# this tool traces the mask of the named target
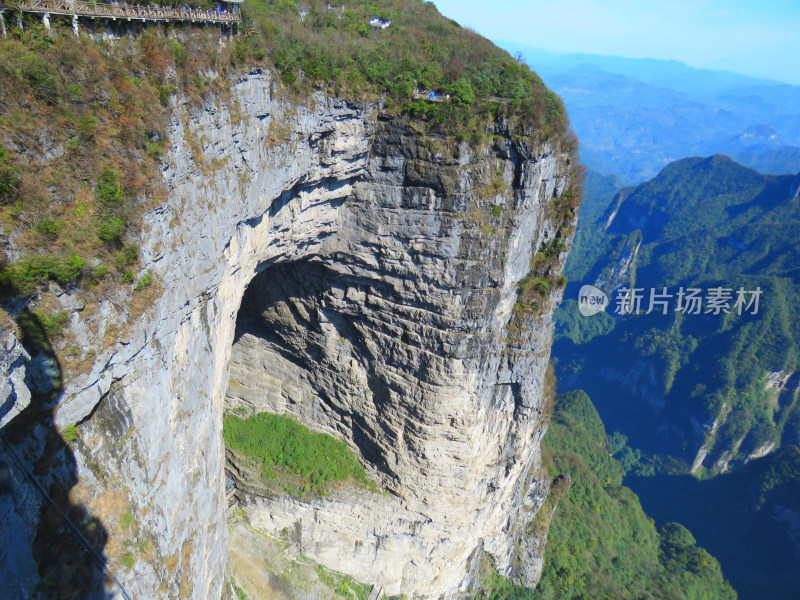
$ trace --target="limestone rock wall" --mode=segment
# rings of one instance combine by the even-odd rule
[[[521,329],[509,330],[519,280],[526,274],[533,253],[558,227],[547,218],[548,201],[566,186],[568,158],[547,145],[531,149],[502,135],[478,148],[425,134],[401,120],[384,119],[376,105],[347,103],[317,94],[300,104],[275,97],[269,75],[255,72],[233,85],[231,96],[192,110],[177,106],[163,175],[169,199],[145,215],[141,254],[159,292],[140,317],[116,298],[106,299],[91,314],[66,293],[61,302],[73,311],[72,329],[81,343],[98,349],[91,370],[68,382],[54,416],[58,429],[77,423],[78,438],[71,444],[77,481],[71,494],[107,528],[109,565],[134,598],[214,598],[221,596],[226,556],[224,453],[221,429],[224,406],[287,412],[310,427],[345,438],[386,493],[347,492],[314,502],[259,494],[257,477],[240,477],[238,493],[249,518],[261,528],[294,527],[305,552],[329,566],[385,587],[386,592],[437,596],[463,589],[481,553],[488,552],[502,572],[511,573],[515,534],[542,501],[541,484],[530,485],[539,460],[543,378],[550,347],[550,308]],[[126,539],[148,540],[150,551],[136,553],[130,570],[118,564]],[[132,525],[121,523],[128,512],[134,516]]]
[[[31,392],[28,381],[27,368],[31,358],[20,342],[13,327],[0,325],[0,371],[4,376],[0,381],[0,428],[2,428],[30,404]]]
[[[526,156],[506,138],[477,148],[409,131],[401,121],[380,121],[366,169],[343,208],[341,230],[325,239],[318,250],[297,262],[274,262],[255,278],[244,297],[232,357],[227,406],[241,415],[266,411],[289,414],[306,425],[345,439],[366,461],[371,474],[390,494],[346,493],[312,501],[264,493],[235,467],[231,469],[247,516],[259,528],[271,532],[292,531],[304,554],[361,580],[381,584],[386,594],[412,593],[431,597],[463,590],[470,570],[486,551],[503,574],[512,574],[519,511],[530,481],[526,476],[538,467],[543,405],[543,380],[550,347],[549,312],[534,320],[530,329],[519,334],[510,329],[519,280],[528,273],[530,260],[542,241],[555,235],[545,209],[565,182],[564,159],[542,148]]]

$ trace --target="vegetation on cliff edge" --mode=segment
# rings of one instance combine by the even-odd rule
[[[487,119],[507,118],[510,133],[545,139],[553,135],[565,135],[567,131],[566,113],[560,98],[546,87],[537,74],[483,37],[440,14],[432,3],[419,0],[356,0],[346,3],[343,10],[324,1],[248,0],[243,12],[253,34],[240,40],[241,49],[252,58],[265,57],[277,70],[285,84],[301,92],[320,85],[329,86],[336,96],[364,95],[384,98],[387,109],[398,109],[449,130],[473,130]],[[450,95],[452,101],[435,103],[413,96],[417,90]],[[373,28],[368,24],[373,17],[392,22],[383,30]]]
[[[344,10],[327,8],[327,3],[251,0],[244,5],[244,32],[220,44],[217,29],[142,26],[135,34],[110,41],[98,36],[74,36],[68,20],[54,17],[51,31],[45,31],[38,17],[23,14],[24,31],[12,26],[0,45],[0,232],[0,301],[17,318],[21,306],[47,320],[63,309],[55,299],[62,289],[78,290],[93,311],[98,297],[127,296],[132,317],[158,292],[158,279],[141,271],[138,240],[142,213],[167,197],[159,174],[167,148],[168,103],[177,92],[190,102],[178,108],[178,117],[205,102],[226,98],[232,75],[255,68],[273,69],[279,76],[279,91],[304,102],[312,89],[347,98],[382,98],[387,111],[404,114],[429,130],[457,140],[480,140],[499,133],[523,141],[561,140],[564,149],[574,149],[562,103],[531,70],[477,34],[440,15],[431,3],[405,0],[378,3],[367,0],[349,2]],[[97,349],[82,349],[70,342],[68,322],[55,338],[66,373],[87,366]],[[429,103],[414,96],[417,88],[451,95],[451,102]],[[374,17],[393,20],[389,28],[375,31],[367,22]]]

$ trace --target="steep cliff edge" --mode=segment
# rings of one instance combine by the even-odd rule
[[[285,412],[307,425],[346,439],[368,465],[369,472],[390,494],[348,493],[314,500],[262,494],[236,467],[229,469],[240,488],[238,495],[250,521],[265,532],[294,531],[302,553],[364,581],[381,584],[386,594],[412,593],[434,597],[460,588],[468,568],[487,551],[502,572],[510,575],[523,498],[531,484],[530,473],[538,468],[538,443],[543,430],[543,378],[550,345],[549,312],[511,334],[518,283],[528,272],[535,250],[557,234],[558,226],[546,214],[551,198],[563,191],[567,180],[566,159],[547,147],[527,149],[501,137],[477,149],[418,133],[401,120],[379,118],[365,169],[338,214],[337,231],[325,237],[317,248],[296,259],[275,258],[252,280],[243,299],[232,356],[226,407],[241,413]],[[531,580],[538,574],[536,567],[527,569]]]
[[[346,440],[386,492],[333,495],[316,501],[259,495],[246,478],[239,481],[239,498],[251,522],[263,528],[296,527],[303,551],[325,564],[397,593],[438,596],[464,589],[482,552],[488,552],[501,572],[534,581],[542,561],[536,553],[514,562],[518,534],[541,502],[548,483],[536,480],[543,426],[543,377],[549,354],[551,302],[536,311],[517,304],[518,287],[542,245],[558,237],[569,242],[572,215],[554,210],[551,200],[564,194],[570,182],[569,154],[546,143],[532,148],[499,127],[491,141],[474,146],[427,134],[401,119],[384,117],[377,104],[355,104],[315,95],[303,106],[273,97],[269,75],[254,72],[233,85],[231,100],[209,103],[186,119],[176,106],[163,173],[169,200],[145,215],[141,257],[158,290],[139,319],[109,298],[92,319],[72,318],[77,341],[95,347],[112,329],[120,343],[99,351],[92,369],[67,383],[54,420],[59,430],[77,424],[72,445],[78,477],[72,495],[109,530],[108,561],[135,598],[218,598],[221,593],[225,563],[223,412],[226,405],[288,413],[308,426]],[[123,576],[117,560],[133,542],[144,551],[127,553],[131,567]],[[45,449],[29,443],[24,456],[33,462]],[[559,274],[564,252],[558,252],[548,274]],[[61,305],[75,310],[73,296],[64,293]],[[555,286],[544,294],[554,300],[561,292]]]

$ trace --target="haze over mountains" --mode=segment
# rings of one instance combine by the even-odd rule
[[[574,129],[581,141],[581,157],[588,167],[604,173],[618,175],[627,183],[637,183],[654,176],[669,162],[688,156],[707,156],[717,153],[729,155],[740,163],[766,173],[795,173],[800,170],[800,87],[728,72],[693,68],[677,61],[609,57],[585,54],[557,54],[511,43],[502,46],[514,54],[519,52],[550,88],[563,98]]]

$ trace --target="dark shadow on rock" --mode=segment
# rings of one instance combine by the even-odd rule
[[[114,595],[107,592],[105,546],[109,535],[99,520],[70,498],[70,490],[77,484],[77,465],[70,443],[75,433],[66,429],[63,436],[55,426],[54,413],[62,395],[61,368],[43,325],[36,315],[24,311],[16,317],[22,331],[22,343],[32,358],[27,366],[26,383],[31,391],[31,402],[0,431],[0,591],[0,596],[6,600],[60,600],[111,599]]]
[[[349,291],[361,294],[378,292],[384,297],[390,296],[387,283],[339,273],[318,262],[304,260],[285,264],[263,265],[244,293],[237,317],[233,346],[245,335],[251,335],[269,343],[271,350],[296,367],[298,373],[314,374],[314,378],[324,379],[320,371],[332,377],[343,369],[325,347],[322,327],[333,327],[341,340],[349,345],[355,357],[365,366],[368,391],[379,412],[389,403],[389,383],[375,372],[375,357],[365,341],[362,328],[376,325],[365,323],[356,302],[331,302],[333,298],[343,299]],[[327,413],[337,413],[337,422],[348,424],[352,441],[359,449],[362,458],[378,470],[392,478],[396,477],[376,440],[383,435],[396,435],[391,427],[376,432],[358,411],[349,410],[326,389],[315,389],[317,399]]]

